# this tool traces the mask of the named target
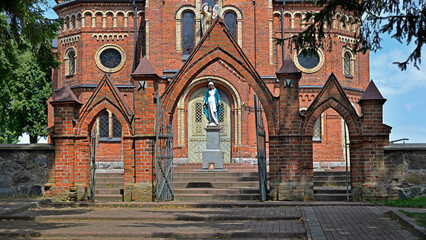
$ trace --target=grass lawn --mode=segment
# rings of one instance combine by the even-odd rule
[[[406,215],[416,221],[416,223],[423,227],[426,227],[426,213],[414,212],[409,212],[402,210],[399,211],[403,213]]]
[[[421,197],[419,198],[407,199],[391,200],[387,200],[383,201],[384,206],[402,207],[421,208],[426,208],[426,197]]]

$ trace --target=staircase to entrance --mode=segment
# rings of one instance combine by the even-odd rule
[[[346,171],[314,171],[313,179],[314,183],[314,201],[347,201],[346,182]],[[349,198],[350,200],[351,191],[350,184],[351,186],[350,177],[349,178]]]
[[[259,179],[256,165],[241,163],[225,163],[224,168],[229,171],[197,171],[197,169],[202,169],[201,163],[186,163],[176,165],[174,169],[174,196],[176,201],[210,201],[231,200],[235,201],[242,200],[259,200]]]
[[[106,172],[96,172],[95,196],[96,202],[119,202],[123,201],[124,177],[124,172],[122,171],[112,172],[114,171],[108,171]]]

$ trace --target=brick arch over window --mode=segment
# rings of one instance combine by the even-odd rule
[[[109,101],[107,99],[103,99],[105,100],[95,105],[91,110],[86,112],[80,119],[77,129],[77,134],[79,135],[88,136],[89,132],[89,127],[92,126],[99,114],[106,110],[107,110],[114,114],[119,121],[122,127],[122,137],[131,136],[131,132],[130,123],[128,123],[122,112]]]
[[[353,135],[360,135],[360,122],[358,119],[358,115],[353,107],[349,109],[345,107],[334,98],[330,98],[324,102],[311,111],[307,112],[305,116],[305,120],[301,124],[301,130],[302,134],[312,136],[313,132],[314,125],[318,118],[320,118],[322,113],[326,111],[327,109],[331,108],[338,112],[344,120],[348,127],[350,136]]]
[[[245,78],[253,89],[263,105],[268,122],[268,129],[270,134],[275,134],[276,117],[273,98],[271,94],[264,83],[255,71],[255,70],[240,61],[221,48],[216,48],[208,52],[194,61],[187,62],[191,66],[184,66],[183,70],[177,75],[173,82],[168,88],[162,98],[163,106],[165,106],[165,111],[171,118],[181,96],[189,85],[205,68],[219,60],[226,62],[229,66],[233,66],[235,71]]]
[[[324,85],[320,92],[316,97],[306,112],[305,117],[302,121],[300,125],[300,132],[305,135],[312,135],[314,125],[316,121],[321,115],[325,111],[330,108],[332,108],[340,114],[345,121],[348,126],[350,136],[351,135],[361,135],[361,122],[359,116],[353,106],[334,74],[332,73]]]
[[[234,6],[229,6],[231,5],[223,7],[221,11],[222,15],[221,17],[224,18],[227,13],[234,13],[236,16],[236,23],[237,31],[236,33],[237,39],[236,39],[240,47],[242,47],[243,41],[242,43],[243,37],[243,29],[242,31],[243,26],[242,25],[243,15],[241,11],[241,10]]]
[[[194,13],[195,19],[197,15],[196,12],[196,8],[193,6],[189,5],[185,5],[183,6],[182,6],[177,10],[175,14],[176,26],[176,51],[178,52],[182,52],[182,32],[181,34],[182,28],[182,19],[184,12],[188,12],[187,11]]]

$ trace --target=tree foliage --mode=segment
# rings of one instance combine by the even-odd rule
[[[47,119],[47,106],[46,101],[51,92],[50,86],[51,80],[51,69],[59,65],[57,54],[52,51],[51,44],[59,28],[59,23],[54,20],[45,19],[44,15],[43,4],[46,4],[45,0],[18,0],[14,1],[0,1],[0,87],[3,91],[0,91],[0,142],[8,143],[12,143],[16,142],[18,137],[24,133],[28,133],[32,143],[37,137],[46,135]]]
[[[278,39],[278,43],[283,44],[285,40],[290,40],[288,43],[298,50],[304,48],[314,49],[327,47],[330,50],[333,43],[330,33],[334,30],[328,26],[332,26],[336,12],[343,11],[355,16],[354,21],[349,23],[341,19],[342,25],[351,24],[355,24],[358,26],[354,37],[356,41],[352,47],[355,52],[375,51],[381,49],[382,34],[390,34],[395,39],[401,43],[414,44],[415,48],[403,62],[394,62],[402,70],[406,70],[408,64],[412,63],[417,69],[421,63],[421,52],[422,48],[425,43],[426,33],[426,4],[424,0],[364,0],[360,1],[356,0],[314,0],[313,3],[324,8],[315,13],[307,13],[304,20],[309,23],[308,27],[302,32],[286,39]]]

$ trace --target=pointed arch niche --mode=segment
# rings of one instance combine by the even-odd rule
[[[178,133],[178,145],[183,146],[185,145],[185,134],[187,130],[187,127],[185,123],[185,112],[186,106],[185,102],[191,92],[195,89],[206,83],[211,79],[215,83],[219,83],[223,87],[229,92],[233,107],[233,115],[232,117],[234,121],[232,125],[234,126],[233,132],[234,138],[233,145],[237,145],[241,144],[241,99],[239,94],[237,90],[233,85],[223,78],[215,76],[203,76],[193,80],[189,86],[179,100],[177,105]]]

